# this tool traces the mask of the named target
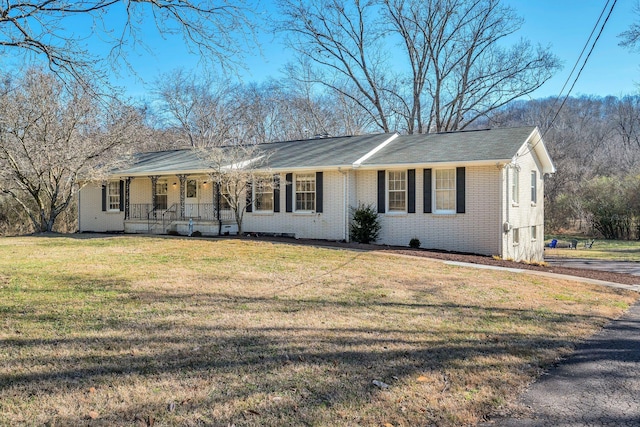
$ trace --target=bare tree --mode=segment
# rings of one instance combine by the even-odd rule
[[[143,126],[140,111],[114,101],[108,105],[98,101],[86,90],[78,84],[71,86],[61,84],[54,76],[39,69],[29,69],[20,80],[5,79],[0,89],[0,151],[0,192],[14,200],[26,213],[36,231],[52,231],[59,215],[68,208],[79,186],[91,179],[100,179],[110,167],[124,160],[127,149],[138,141],[137,133]]]
[[[307,79],[319,82],[351,99],[367,112],[381,130],[387,132],[393,129],[414,133],[463,129],[471,123],[510,102],[539,88],[558,68],[558,61],[547,48],[533,47],[528,41],[521,41],[508,48],[501,46],[505,39],[520,29],[521,21],[510,8],[502,5],[499,0],[407,0],[349,1],[325,0],[318,2],[299,0],[282,0],[281,6],[286,18],[279,28],[291,34],[290,45],[316,65],[317,71]],[[407,63],[410,67],[409,74],[390,71],[398,63]],[[394,43],[400,40],[402,54],[392,51]]]
[[[279,29],[290,34],[289,44],[304,60],[308,60],[317,65],[315,71],[299,77],[302,81],[322,84],[359,105],[370,117],[383,132],[390,132],[393,126],[389,122],[389,113],[386,101],[388,94],[384,93],[388,87],[387,80],[391,75],[384,51],[383,34],[375,31],[374,20],[378,9],[373,2],[355,0],[351,1],[333,0],[307,1],[299,0],[281,0],[280,5],[285,18],[279,24]]]
[[[253,23],[247,16],[256,7],[239,0],[222,0],[214,2],[204,2],[192,0],[39,0],[28,2],[17,0],[7,0],[0,3],[0,49],[6,52],[30,52],[44,58],[54,72],[81,80],[90,73],[95,77],[95,65],[100,59],[87,50],[83,41],[88,37],[97,35],[112,46],[110,60],[126,59],[126,50],[135,46],[145,48],[145,32],[154,27],[161,36],[181,35],[189,47],[206,58],[224,65],[234,64],[243,49],[243,42],[253,38]]]
[[[255,182],[263,190],[271,189],[278,184],[268,172],[268,161],[270,153],[258,145],[252,144],[238,144],[233,146],[215,147],[204,147],[196,148],[198,154],[206,163],[212,171],[212,178],[219,186],[218,193],[233,212],[238,229],[238,233],[241,234],[244,215],[247,210],[254,202],[255,198],[251,189]]]
[[[238,104],[234,102],[239,86],[232,84],[227,80],[217,78],[211,75],[198,76],[181,70],[176,70],[167,75],[161,76],[158,80],[156,93],[159,97],[159,114],[166,128],[174,129],[180,137],[182,145],[193,147],[205,147],[226,145],[233,143],[233,134],[241,108]]]
[[[621,40],[619,45],[627,48],[633,50],[637,51],[640,46],[640,1],[637,0],[634,8],[634,12],[637,16],[637,20],[630,25],[628,29],[619,34],[618,36]]]

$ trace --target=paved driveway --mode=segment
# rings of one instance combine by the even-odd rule
[[[549,256],[545,256],[545,262],[552,266],[587,269],[591,269],[636,275],[640,276],[640,262],[622,261],[597,260],[593,259],[564,258]]]
[[[520,398],[520,402],[530,409],[530,414],[521,418],[499,419],[481,424],[481,426],[507,427],[598,426],[640,426],[640,305],[635,305],[621,318],[611,323],[600,332],[578,347],[575,353],[550,371],[530,387]]]

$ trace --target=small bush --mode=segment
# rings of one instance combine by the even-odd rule
[[[350,237],[352,241],[363,243],[375,242],[378,238],[381,226],[378,214],[372,205],[366,205],[362,204],[357,208],[351,208],[352,212],[352,220],[350,226]]]
[[[419,239],[415,237],[411,239],[409,243],[409,247],[416,249],[420,248],[421,243]]]
[[[196,230],[192,232],[191,237],[201,237],[202,235],[202,233],[201,232]]]

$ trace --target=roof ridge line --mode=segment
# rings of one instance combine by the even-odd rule
[[[394,134],[377,146],[375,147],[363,156],[355,161],[351,166],[355,168],[359,167],[362,163],[382,149],[392,141],[396,139],[399,135],[396,131]]]

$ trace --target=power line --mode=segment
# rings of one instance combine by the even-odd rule
[[[565,96],[559,108],[542,136],[543,138],[549,130],[550,130],[567,100],[570,94],[575,86],[591,55],[607,23],[618,0],[614,0],[605,19],[601,26],[597,36],[593,42],[589,51],[569,90]],[[610,1],[608,0],[603,9],[603,13],[605,11]],[[600,17],[596,23],[595,29],[602,16],[602,12]],[[592,32],[587,42],[591,39]],[[578,60],[582,57],[582,52]]]
[[[618,0],[614,0],[605,19],[601,26],[597,36],[594,40],[589,51],[582,64],[570,88],[546,130],[541,136],[541,139],[535,143],[523,153],[519,157],[530,153],[543,138],[552,127],[560,112],[564,106],[569,96],[576,84],[581,74],[585,67],[587,62],[597,43],[610,17]],[[560,97],[574,72],[599,23],[611,0],[607,0],[604,7],[589,36],[573,68],[561,90],[558,98]],[[557,102],[557,98],[553,105],[554,108]]]

